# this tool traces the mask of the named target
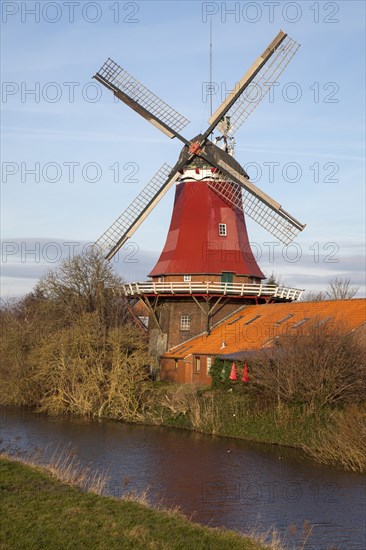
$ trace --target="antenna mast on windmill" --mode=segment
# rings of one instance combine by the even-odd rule
[[[270,88],[277,80],[300,46],[281,30],[274,39],[243,76],[239,83],[210,117],[207,131],[188,140],[180,132],[190,121],[164,102],[109,58],[94,77],[118,98],[171,138],[177,138],[184,144],[174,168],[164,164],[133,202],[95,243],[106,252],[106,258],[110,260],[132,235],[175,182],[177,182],[174,207],[166,243],[157,263],[150,273],[151,282],[125,284],[124,291],[127,296],[142,299],[150,311],[150,331],[151,351],[159,354],[201,332],[210,331],[210,327],[246,303],[297,299],[301,294],[301,290],[261,284],[264,277],[251,251],[245,223],[244,212],[287,246],[305,226],[290,214],[277,202],[251,182],[245,170],[233,157],[234,134],[241,127]],[[250,84],[259,94],[259,100],[254,102],[247,91]],[[208,136],[219,130],[219,135],[212,142]],[[210,48],[212,48],[212,36],[210,32]]]

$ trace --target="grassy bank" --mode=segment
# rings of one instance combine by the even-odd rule
[[[295,447],[300,447],[311,442],[315,432],[321,427],[326,426],[330,420],[330,411],[315,412],[305,405],[301,404],[283,405],[279,407],[275,404],[259,398],[240,388],[236,391],[198,389],[194,387],[167,385],[159,388],[160,398],[156,395],[157,408],[155,412],[158,413],[159,402],[163,404],[160,416],[163,425],[173,427],[191,429],[205,433],[266,443],[270,443]]]
[[[145,397],[149,406],[146,410],[145,422],[173,427],[198,431],[204,433],[250,440],[258,442],[296,447],[302,449],[315,460],[341,467],[347,470],[362,472],[366,470],[366,406],[361,404],[357,405],[316,407],[302,403],[277,403],[265,397],[251,388],[243,388],[239,385],[228,390],[213,390],[185,385],[180,386],[166,383],[149,384],[150,398]]]
[[[81,491],[77,488],[61,482],[44,470],[2,458],[0,462],[1,471],[2,503],[0,546],[1,550],[45,549],[49,550],[80,549],[170,549],[181,549],[188,548],[221,550],[226,549],[259,550],[267,547],[265,545],[233,532],[209,528],[192,523],[178,513],[155,510],[137,502],[119,500]]]

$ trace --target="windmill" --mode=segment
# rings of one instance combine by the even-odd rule
[[[257,264],[249,244],[245,223],[244,214],[249,216],[287,246],[305,226],[283,209],[281,205],[251,182],[247,173],[234,157],[234,135],[273,86],[300,46],[282,30],[274,39],[243,76],[237,85],[212,115],[205,132],[187,140],[181,133],[190,121],[163,101],[110,58],[93,77],[117,97],[169,137],[178,139],[184,144],[174,168],[165,163],[135,199],[96,242],[110,260],[133,234],[175,182],[177,182],[174,209],[165,247],[156,265],[150,274],[151,282],[125,285],[125,294],[142,299],[149,309],[151,317],[163,341],[158,347],[162,349],[178,343],[202,330],[202,322],[192,323],[197,313],[205,314],[206,330],[210,331],[210,320],[218,321],[247,300],[290,300],[299,298],[300,291],[262,284],[263,275]],[[189,309],[187,300],[192,300],[198,309],[190,315],[181,314]],[[170,317],[178,319],[179,327],[171,327]],[[215,131],[220,133],[215,139],[209,139]]]

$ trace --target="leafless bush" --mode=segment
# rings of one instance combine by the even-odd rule
[[[302,301],[310,302],[308,301],[317,302],[327,300],[338,300],[351,299],[355,296],[359,289],[358,287],[352,285],[350,278],[343,278],[345,279],[335,277],[335,279],[329,281],[328,288],[324,291],[309,291],[302,295]]]
[[[51,414],[71,413],[76,415],[105,416],[135,421],[141,419],[141,382],[147,378],[149,359],[146,352],[146,343],[141,333],[129,322],[127,305],[120,296],[121,280],[111,272],[111,267],[94,249],[85,254],[62,262],[59,268],[43,277],[36,286],[34,292],[0,310],[1,331],[0,346],[2,384],[0,390],[0,403],[29,405]]]
[[[59,331],[45,337],[30,354],[29,359],[31,366],[33,388],[41,388],[42,394],[36,398],[39,409],[50,414],[60,414],[69,413],[82,416],[107,416],[128,421],[141,419],[140,410],[140,383],[147,378],[148,373],[146,367],[148,360],[140,335],[135,327],[127,325],[122,329],[113,329],[107,332],[100,324],[97,313],[85,314],[73,324],[72,329]]]
[[[126,320],[128,310],[126,301],[122,296],[121,290],[122,280],[112,270],[111,264],[105,260],[98,250],[90,248],[86,253],[64,260],[57,269],[49,272],[39,280],[33,294],[40,299],[46,300],[54,306],[60,317],[66,321],[71,322],[83,314],[96,312],[107,327]]]
[[[336,278],[330,281],[327,289],[325,293],[327,299],[332,300],[336,300],[351,299],[355,296],[358,291],[358,287],[352,286],[350,278],[341,279]]]
[[[282,401],[307,403],[315,407],[336,403],[340,404],[364,399],[366,385],[365,366],[362,347],[356,334],[346,332],[342,327],[328,326],[319,326],[311,330],[294,333],[290,330],[279,338],[275,347],[256,359],[253,364],[253,377],[257,385],[281,403]]]
[[[334,415],[333,423],[325,428],[321,429],[310,446],[305,446],[305,450],[314,458],[320,462],[326,463],[341,464],[344,469],[362,472],[366,470],[366,408],[353,405],[343,411],[337,411]]]

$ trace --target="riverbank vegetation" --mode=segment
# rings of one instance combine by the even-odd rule
[[[174,385],[152,381],[158,367],[147,353],[146,336],[133,321],[127,301],[120,294],[121,281],[98,253],[92,248],[87,254],[63,262],[59,268],[45,275],[31,294],[2,308],[0,349],[1,369],[0,403],[25,406],[52,415],[68,414],[168,426],[200,431],[206,433],[303,448],[317,460],[357,471],[366,470],[366,428],[364,343],[356,332],[350,334],[339,326],[321,324],[309,333],[284,334],[276,343],[270,354],[261,354],[250,362],[249,384],[229,381],[230,364],[216,360],[212,368],[212,388]]]
[[[2,488],[2,504],[0,546],[3,550],[22,550],[26,548],[56,550],[71,548],[86,549],[92,548],[125,549],[174,549],[178,550],[189,547],[196,549],[260,550],[267,548],[282,548],[279,542],[276,546],[263,544],[251,537],[220,529],[215,529],[192,523],[177,511],[155,510],[133,499],[121,499],[100,496],[97,492],[85,492],[80,489],[75,481],[62,482],[58,480],[59,475],[57,469],[50,473],[43,469],[34,467],[2,457],[0,461]]]

